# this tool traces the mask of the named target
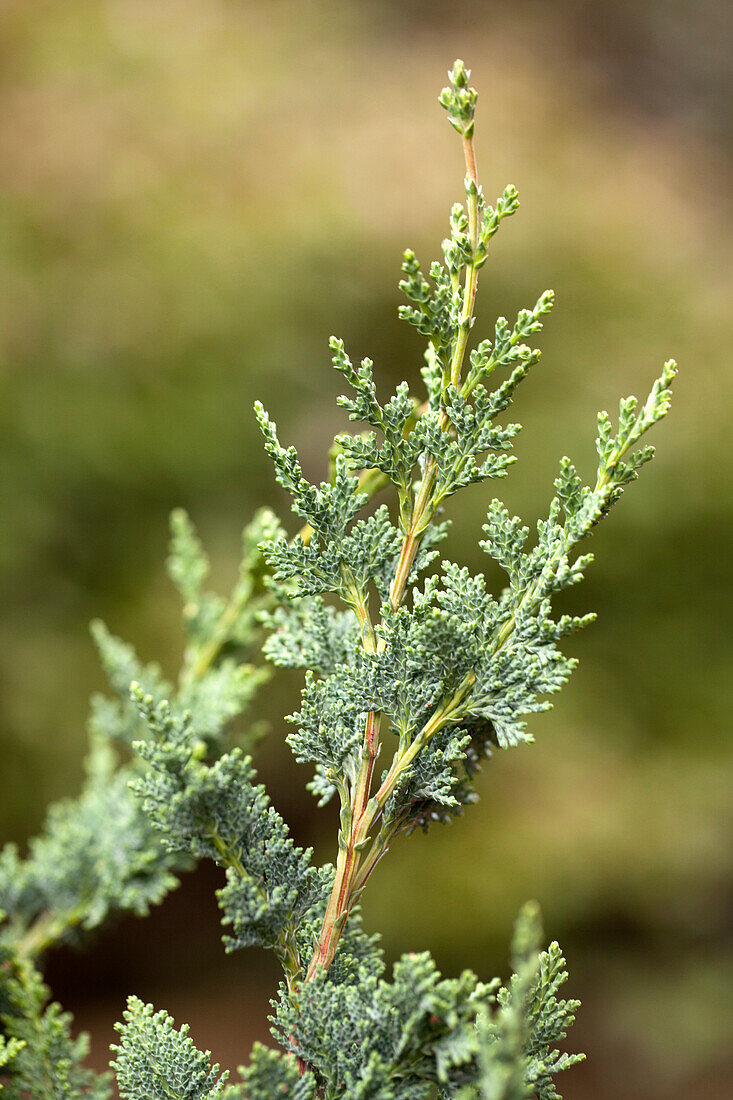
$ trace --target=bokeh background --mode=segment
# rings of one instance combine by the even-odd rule
[[[523,210],[498,235],[482,277],[478,333],[554,286],[558,304],[542,338],[543,360],[517,400],[524,431],[505,498],[528,519],[544,513],[559,456],[567,452],[591,470],[595,412],[629,391],[644,395],[666,357],[682,365],[672,417],[655,433],[660,455],[593,540],[597,562],[571,606],[598,610],[599,622],[574,645],[582,663],[554,712],[536,721],[537,745],[495,757],[480,779],[481,803],[452,827],[403,842],[379,868],[365,902],[367,925],[383,931],[387,953],[430,947],[444,967],[503,973],[511,923],[523,899],[540,898],[548,930],[568,951],[574,991],[585,999],[572,1041],[591,1057],[563,1083],[566,1100],[722,1100],[733,1096],[733,895],[730,601],[731,88],[730,10],[724,0],[455,1],[5,0],[0,5],[0,241],[2,540],[0,551],[0,828],[20,842],[39,826],[47,800],[73,793],[80,782],[87,695],[103,686],[86,628],[93,615],[173,671],[181,645],[177,603],[164,574],[168,511],[182,503],[198,522],[223,589],[234,579],[241,524],[264,501],[280,507],[250,408],[261,397],[315,478],[324,472],[324,448],[342,424],[326,340],[335,331],[354,353],[375,358],[384,389],[419,370],[421,342],[396,316],[401,248],[410,245],[426,260],[436,254],[450,205],[461,193],[461,151],[435,100],[454,56],[465,57],[480,91],[477,144],[481,176],[489,198],[511,180],[519,189]],[[82,954],[60,953],[49,962],[56,991],[94,1036],[93,1062],[102,1065],[126,993],[133,990],[191,1023],[193,1036],[230,1066],[243,1059],[253,1038],[266,1038],[273,964],[255,952],[224,959],[213,896],[217,875],[204,868],[146,922],[123,921]],[[261,704],[274,729],[260,761],[274,797],[299,838],[330,858],[335,822],[310,804],[284,744],[282,717],[298,700],[296,678],[269,686]],[[477,542],[486,489],[459,498],[449,553],[482,568]]]

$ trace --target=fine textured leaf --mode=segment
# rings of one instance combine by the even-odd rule
[[[220,1077],[218,1064],[212,1065],[210,1052],[200,1052],[189,1037],[187,1024],[177,1030],[171,1017],[163,1011],[156,1012],[151,1004],[145,1004],[135,997],[130,997],[124,1016],[124,1023],[116,1025],[121,1037],[119,1044],[112,1046],[116,1056],[112,1064],[122,1100],[220,1100],[224,1093],[224,1085],[228,1075],[225,1071]]]

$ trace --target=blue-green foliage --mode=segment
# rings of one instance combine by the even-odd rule
[[[354,397],[341,396],[337,403],[348,410],[350,420],[363,422],[377,430],[368,434],[355,437],[347,435],[337,437],[337,442],[344,450],[355,467],[380,470],[397,486],[405,492],[409,489],[410,476],[415,457],[410,448],[405,446],[404,432],[410,422],[415,422],[417,402],[410,397],[408,382],[401,383],[396,392],[383,406],[378,402],[373,374],[373,362],[369,359],[363,359],[359,367],[354,367],[344,348],[342,341],[332,336],[330,343],[333,354],[333,366],[345,379],[354,392]],[[377,431],[384,437],[380,446],[377,442]]]
[[[177,1031],[170,1016],[163,1011],[155,1012],[152,1006],[144,1004],[136,997],[130,997],[124,1016],[124,1023],[116,1025],[121,1035],[121,1042],[111,1048],[117,1055],[113,1063],[121,1100],[222,1100],[227,1073],[219,1075],[219,1066],[211,1063],[211,1053],[198,1051],[189,1036],[187,1024]]]
[[[359,644],[359,633],[346,617],[323,604],[295,604],[290,612],[282,608],[269,620],[277,630],[266,645],[267,655],[276,663],[291,667],[310,664],[300,711],[291,717],[300,727],[288,739],[298,759],[314,762],[317,771],[314,789],[321,799],[334,791],[333,776],[343,772],[349,779],[358,765],[363,719],[370,708],[382,712],[401,741],[414,740],[440,701],[452,695],[468,672],[475,674],[475,684],[458,718],[470,725],[483,719],[502,748],[530,739],[524,718],[551,705],[547,697],[561,689],[577,662],[564,656],[557,645],[562,637],[592,621],[593,615],[552,617],[551,597],[580,580],[592,555],[572,553],[612,505],[652,453],[647,447],[626,457],[633,443],[667,411],[673,367],[668,364],[640,413],[630,399],[622,402],[619,430],[614,434],[605,415],[600,416],[599,467],[595,485],[584,486],[568,458],[563,460],[548,518],[538,523],[536,545],[525,551],[528,530],[495,499],[490,506],[482,547],[507,573],[508,584],[498,599],[487,593],[483,578],[453,564],[444,562],[441,574],[412,589],[412,603],[393,610],[387,601],[382,606],[382,623],[375,628],[380,644],[378,652],[366,652]],[[429,768],[431,789],[442,792],[436,803],[455,800],[469,739],[454,734],[434,746],[430,760],[417,756],[413,772],[425,791],[425,772]],[[371,579],[384,595],[383,575],[395,560],[391,542],[381,563],[373,558],[372,578],[359,574],[365,589]],[[419,802],[417,792],[405,776],[401,789],[406,797]],[[404,816],[405,805],[394,805],[390,812]],[[361,537],[357,523],[350,539]],[[470,799],[470,789],[463,787],[463,796]]]
[[[581,1060],[582,1056],[561,1054],[555,1049],[572,1023],[579,1002],[563,1000],[558,993],[567,976],[557,943],[540,952],[541,929],[536,906],[527,906],[518,920],[513,943],[514,974],[505,987],[498,979],[482,984],[470,970],[453,979],[442,978],[428,952],[402,956],[388,981],[374,938],[365,936],[356,915],[353,931],[346,935],[332,968],[298,989],[282,986],[272,1019],[274,1036],[299,1060],[256,1044],[248,1067],[240,1069],[240,1082],[223,1089],[226,1073],[220,1077],[208,1054],[196,1051],[184,1028],[177,1032],[169,1017],[132,997],[122,1025],[115,1066],[123,1100],[196,1100],[223,1096],[228,1100],[309,1100],[317,1094],[327,1100],[428,1100],[438,1094],[444,1100],[557,1100],[553,1076]]]
[[[154,738],[136,745],[148,769],[132,784],[145,812],[170,852],[215,860],[227,869],[227,884],[218,894],[225,922],[233,931],[225,938],[229,949],[257,944],[282,950],[286,940],[312,902],[317,888],[315,874],[310,865],[311,852],[296,848],[282,819],[270,804],[263,787],[254,783],[255,773],[249,758],[236,748],[210,764],[201,758],[200,745],[189,719],[176,719],[165,702],[155,707],[153,699],[134,686],[133,695]]]
[[[116,1025],[121,1041],[111,1048],[116,1056],[113,1062],[121,1100],[292,1100],[313,1100],[317,1082],[312,1074],[300,1075],[294,1057],[269,1049],[259,1043],[254,1046],[249,1065],[240,1069],[240,1083],[226,1085],[230,1074],[211,1062],[211,1052],[198,1050],[188,1035],[187,1024],[178,1029],[168,1014],[131,996],[122,1022]]]
[[[270,1100],[281,1097],[285,1100],[312,1100],[316,1095],[316,1078],[309,1072],[300,1073],[295,1059],[288,1054],[272,1050],[258,1043],[254,1045],[248,1066],[240,1068],[241,1084],[232,1086],[225,1093],[225,1100]]]
[[[108,1100],[111,1096],[111,1082],[107,1074],[100,1076],[85,1068],[83,1063],[88,1051],[88,1037],[84,1034],[72,1038],[70,1014],[62,1011],[57,1003],[49,1003],[49,991],[38,973],[27,960],[15,958],[7,951],[0,947],[0,1091],[4,1100],[100,1100]]]
[[[128,759],[131,742],[148,736],[147,728],[129,697],[132,680],[142,684],[148,697],[158,702],[170,697],[175,714],[195,718],[198,751],[215,759],[224,749],[232,720],[245,710],[266,673],[233,657],[254,639],[262,560],[256,545],[277,530],[271,513],[262,512],[245,531],[243,560],[237,587],[228,603],[201,589],[206,573],[204,556],[186,514],[177,511],[172,518],[172,543],[168,569],[185,599],[184,620],[196,642],[188,645],[178,689],[164,679],[157,665],[141,663],[131,646],[110,634],[102,623],[93,623],[92,631],[112,694],[93,696],[89,723],[90,749],[82,795],[51,806],[42,834],[30,842],[27,858],[21,859],[16,848],[8,845],[0,855],[0,908],[6,912],[6,923],[0,926],[0,941],[25,939],[25,946],[33,955],[77,930],[95,928],[114,911],[144,913],[177,883],[173,872],[190,864],[190,853],[182,853],[176,861],[159,843],[151,823],[130,791],[130,782],[140,775],[140,758]],[[214,608],[216,614],[204,614],[208,627],[201,626],[201,607]],[[196,669],[203,653],[208,662]]]
[[[394,966],[392,981],[387,981],[370,966],[361,966],[348,980],[336,981],[331,974],[321,973],[291,997],[283,987],[274,1020],[274,1030],[281,1043],[300,1057],[324,1084],[324,1097],[353,1097],[365,1100],[398,1096],[407,1100],[428,1100],[436,1083],[451,1091],[475,1075],[476,1036],[475,1021],[478,1008],[487,1001],[492,987],[481,984],[469,970],[455,980],[442,979],[429,953],[405,955]]]
[[[541,924],[537,905],[527,904],[517,922],[512,947],[514,974],[509,983],[498,991],[495,1004],[483,1008],[477,1018],[478,1073],[475,1081],[459,1093],[457,1100],[560,1100],[553,1076],[583,1060],[583,1055],[560,1053],[555,1045],[564,1040],[579,1005],[578,1001],[564,999],[557,994],[567,978],[565,961],[556,942],[545,951],[539,951]]]
[[[554,303],[550,290],[511,324],[501,316],[492,337],[469,348],[477,281],[495,231],[519,206],[512,186],[490,207],[478,182],[472,143],[476,94],[458,61],[439,100],[462,139],[466,165],[465,204],[454,205],[442,254],[425,277],[413,252],[404,253],[401,314],[427,342],[421,394],[405,381],[381,404],[369,358],[354,366],[340,340],[331,339],[332,364],[349,389],[338,401],[360,428],[335,438],[328,479],[317,485],[305,479],[295,447],[282,447],[273,422],[259,403],[255,410],[276,475],[303,527],[292,539],[266,510],[244,532],[241,573],[228,600],[206,590],[209,562],[188,516],[174,512],[168,571],[182,598],[186,648],[175,684],[99,624],[92,629],[113,694],[93,698],[88,778],[80,798],[52,807],[45,830],[23,860],[12,846],[0,855],[0,1025],[0,1080],[11,1099],[103,1100],[109,1084],[81,1069],[85,1040],[71,1038],[68,1018],[54,1005],[28,960],[76,930],[94,928],[116,910],[143,913],[176,883],[175,874],[198,858],[212,859],[226,870],[226,885],[218,891],[227,950],[254,945],[274,950],[285,972],[271,1020],[281,1051],[258,1046],[234,1085],[166,1014],[131,998],[113,1063],[122,1100],[556,1100],[554,1076],[579,1058],[558,1052],[578,1003],[558,996],[567,973],[557,943],[542,953],[537,907],[526,907],[515,930],[512,980],[485,984],[471,972],[443,979],[429,953],[404,955],[387,978],[378,939],[363,929],[358,901],[372,873],[398,835],[453,817],[476,798],[473,780],[483,755],[531,740],[525,718],[546,709],[576,664],[559,649],[562,638],[591,622],[592,615],[554,615],[553,598],[580,580],[592,556],[578,549],[654,452],[636,443],[668,411],[675,364],[667,363],[641,410],[633,397],[622,400],[616,429],[605,412],[599,416],[596,480],[586,485],[568,458],[562,459],[547,517],[537,523],[536,537],[496,499],[490,502],[481,546],[506,575],[505,587],[493,595],[483,575],[437,557],[448,528],[442,507],[458,489],[506,476],[519,424],[499,422],[540,353],[529,343]],[[313,766],[312,790],[322,805],[336,795],[340,809],[337,860],[317,869],[310,851],[298,847],[256,776],[250,755],[257,727],[233,741],[232,723],[248,706],[265,673],[243,660],[261,625],[269,631],[263,653],[276,666],[305,669],[305,684],[288,742],[297,760]],[[389,487],[391,501],[371,507],[373,496]]]
[[[189,645],[185,654],[181,680],[187,685],[198,682],[219,654],[237,654],[251,646],[256,634],[257,617],[262,607],[267,602],[262,586],[265,570],[259,547],[262,542],[274,539],[282,530],[272,511],[262,508],[242,532],[242,554],[237,582],[227,601],[204,587],[209,571],[208,560],[189,517],[180,508],[171,515],[172,539],[167,565],[169,574],[183,600],[183,623]],[[139,677],[133,677],[149,692],[149,686]]]
[[[204,759],[215,761],[229,745],[232,720],[245,710],[266,672],[240,660],[259,632],[256,620],[264,597],[262,559],[256,547],[277,530],[271,513],[260,513],[245,531],[243,559],[239,579],[229,602],[202,590],[205,573],[203,554],[187,516],[179,512],[172,517],[172,542],[169,569],[184,598],[184,622],[189,640],[177,689],[164,679],[157,665],[141,663],[133,649],[95,622],[92,629],[112,694],[93,696],[89,724],[90,748],[82,793],[51,806],[41,834],[30,842],[24,858],[13,844],[0,851],[0,956],[6,951],[11,969],[0,967],[0,1042],[8,1097],[21,1096],[29,1088],[34,1098],[108,1095],[106,1085],[96,1083],[78,1067],[85,1053],[85,1039],[71,1040],[68,1017],[54,1005],[45,1008],[47,992],[26,962],[61,941],[75,940],[122,910],[142,916],[176,886],[178,873],[192,865],[193,853],[180,847],[174,852],[160,843],[159,834],[130,787],[145,774],[141,755],[130,756],[131,743],[149,736],[148,728],[129,698],[132,679],[145,685],[147,697],[160,702],[166,696],[181,721],[185,713],[196,721],[195,752]],[[253,736],[238,736],[241,744],[253,743]]]
[[[50,808],[44,832],[30,843],[27,859],[21,860],[16,849],[10,845],[0,856],[0,903],[15,927],[30,928],[34,921],[51,913],[51,926],[42,929],[44,939],[52,941],[62,934],[69,935],[76,927],[88,930],[99,926],[113,911],[129,911],[142,915],[176,885],[172,860],[158,848],[149,822],[129,793],[129,769],[118,769],[115,755],[107,744],[95,744],[88,763],[88,777],[81,797],[60,802]]]
[[[554,291],[546,290],[531,310],[522,309],[512,327],[504,317],[500,317],[495,324],[494,341],[482,340],[469,355],[469,363],[463,388],[465,393],[472,394],[494,371],[507,372],[507,376],[492,394],[487,415],[493,417],[506,410],[511,403],[514,392],[529,370],[540,358],[540,350],[529,347],[524,341],[542,329],[544,316],[550,312],[554,304]]]
[[[451,237],[443,242],[444,262],[434,261],[429,268],[430,282],[426,278],[413,251],[409,249],[404,252],[402,270],[405,277],[399,285],[411,305],[399,306],[399,316],[413,325],[422,336],[428,338],[440,364],[446,367],[449,353],[461,326],[462,292],[455,279],[470,262],[479,270],[486,261],[488,244],[504,219],[514,214],[519,208],[518,193],[510,184],[497,200],[495,207],[482,205],[482,214],[475,254],[471,250],[467,232],[469,221],[461,204],[456,204],[451,211]],[[523,335],[536,330],[527,328],[525,319],[529,311],[522,311],[519,323]],[[467,195],[476,194],[477,190],[470,180],[466,180]],[[497,328],[497,355],[504,344]],[[476,355],[483,354],[491,346],[486,341]],[[501,319],[502,332],[506,326],[506,321]],[[545,296],[551,298],[552,292],[547,291]],[[551,308],[551,300],[546,308]]]
[[[441,91],[438,102],[446,110],[450,124],[464,137],[469,138],[473,137],[475,111],[478,97],[477,91],[469,85],[470,71],[466,69],[464,63],[461,59],[457,59],[449,75],[450,84]]]
[[[274,664],[282,667],[310,669],[321,675],[328,675],[353,656],[358,642],[358,625],[352,613],[344,611],[340,612],[325,603],[319,596],[308,599],[293,600],[288,608],[279,607],[263,619],[270,631],[262,650]]]
[[[509,1070],[523,1090],[515,1095],[526,1099],[537,1091],[538,1100],[554,1100],[553,1076],[583,1058],[557,1052],[579,1004],[557,996],[568,975],[557,943],[541,952],[542,932],[537,905],[527,905],[518,919],[512,947],[514,975],[505,988],[497,978],[485,985],[468,970],[455,980],[443,980],[428,953],[406,955],[395,965],[391,981],[386,980],[378,938],[364,933],[358,910],[353,912],[331,969],[294,993],[282,984],[273,1020],[273,1035],[315,1072],[326,1098],[358,1097],[369,1100],[416,1100],[433,1096],[437,1084],[443,1097],[514,1099],[515,1093],[499,1091]],[[313,907],[301,931],[301,937],[318,924],[318,907]]]

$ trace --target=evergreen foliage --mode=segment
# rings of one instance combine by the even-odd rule
[[[111,1084],[82,1068],[86,1040],[71,1037],[69,1017],[52,1003],[32,961],[49,947],[98,926],[118,911],[147,912],[195,860],[212,859],[226,870],[226,885],[218,892],[228,951],[252,945],[274,949],[285,974],[270,1019],[279,1050],[257,1046],[234,1084],[165,1012],[130,998],[112,1065],[122,1100],[270,1100],[274,1096],[305,1100],[558,1100],[554,1076],[581,1058],[558,1051],[578,1005],[558,995],[568,975],[557,943],[542,951],[538,908],[527,905],[516,924],[510,982],[482,982],[470,971],[444,979],[428,953],[403,955],[387,978],[378,938],[363,929],[358,903],[374,869],[401,835],[454,817],[477,798],[473,781],[483,756],[533,739],[525,720],[547,708],[576,665],[559,643],[594,617],[554,613],[553,598],[581,579],[592,558],[581,545],[653,454],[640,438],[668,411],[675,365],[667,362],[642,408],[632,397],[621,401],[617,425],[599,414],[596,478],[586,485],[569,459],[563,457],[546,519],[537,522],[536,537],[496,499],[490,501],[481,547],[507,575],[499,595],[462,565],[437,558],[448,527],[443,506],[461,487],[506,477],[519,424],[500,421],[540,353],[530,343],[554,303],[549,290],[511,323],[499,317],[492,338],[469,348],[478,278],[494,234],[519,205],[513,186],[489,206],[478,181],[473,141],[476,93],[460,60],[439,100],[461,138],[466,165],[465,202],[454,205],[441,257],[425,276],[412,250],[404,253],[401,316],[427,341],[421,391],[406,381],[381,403],[369,358],[354,366],[341,340],[331,339],[332,363],[348,388],[339,401],[357,427],[334,440],[328,479],[316,485],[306,479],[295,447],[281,445],[275,424],[259,403],[255,410],[276,477],[304,526],[293,537],[265,510],[245,529],[241,573],[228,601],[206,590],[209,563],[191,522],[183,512],[173,513],[169,573],[182,598],[186,648],[175,684],[99,624],[92,628],[112,693],[92,700],[87,778],[80,797],[56,805],[25,858],[8,846],[0,859],[0,1078],[9,1098],[107,1097]],[[263,654],[275,666],[305,670],[302,698],[287,740],[296,758],[314,768],[310,787],[320,803],[339,800],[336,862],[319,868],[293,838],[256,776],[251,754],[261,730],[233,730],[267,672],[247,661],[264,628]],[[392,493],[387,503],[371,504],[384,488]]]
[[[130,997],[124,1016],[124,1023],[116,1025],[122,1036],[120,1044],[112,1047],[116,1055],[113,1066],[122,1100],[168,1100],[172,1097],[184,1097],[188,1100],[218,1100],[222,1097],[227,1074],[219,1075],[219,1065],[211,1065],[211,1053],[198,1051],[187,1033],[187,1024],[177,1031],[169,1015],[163,1011],[155,1012],[151,1005],[145,1005],[137,997]]]
[[[554,1084],[553,1075],[581,1061],[582,1055],[561,1054],[553,1045],[565,1039],[567,1030],[572,1025],[579,1001],[558,999],[558,991],[566,980],[565,961],[557,943],[552,943],[546,951],[540,951],[541,927],[537,906],[529,902],[517,921],[512,947],[514,974],[509,984],[499,989],[494,1003],[483,1010],[477,1021],[477,1052],[479,1071],[475,1082],[458,1095],[458,1100],[525,1100],[536,1095],[536,1100],[560,1100]]]
[[[15,958],[5,950],[0,949],[0,1023],[4,1033],[0,1051],[0,1083],[4,1100],[23,1100],[27,1097],[44,1100],[108,1100],[111,1096],[111,1082],[108,1074],[98,1076],[83,1066],[88,1050],[87,1035],[71,1036],[71,1014],[62,1011],[57,1002],[49,1003],[49,992],[40,975],[28,960]]]

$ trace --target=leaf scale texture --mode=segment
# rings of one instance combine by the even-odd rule
[[[113,1065],[122,1100],[219,1100],[223,1096],[226,1074],[219,1075],[219,1066],[211,1063],[211,1052],[200,1052],[189,1037],[187,1024],[177,1031],[171,1018],[163,1011],[155,1012],[152,1005],[143,1004],[138,998],[130,997],[123,1024],[117,1026],[121,1036],[120,1043],[112,1048],[116,1055]]]
[[[185,649],[174,681],[98,623],[92,629],[111,692],[92,698],[87,776],[81,795],[51,808],[43,831],[23,856],[12,846],[0,853],[0,1084],[9,1100],[105,1100],[112,1084],[83,1068],[86,1040],[72,1037],[69,1017],[53,1002],[32,962],[53,946],[99,926],[120,910],[142,914],[175,886],[178,874],[200,859],[214,860],[227,876],[218,894],[227,950],[253,946],[273,950],[284,972],[270,1019],[278,1050],[258,1045],[234,1082],[165,1013],[131,997],[112,1063],[121,1100],[559,1100],[554,1078],[580,1058],[560,1050],[579,1003],[560,996],[568,974],[557,943],[544,950],[538,909],[526,906],[515,927],[511,980],[483,982],[471,971],[444,978],[428,953],[405,953],[387,974],[378,937],[365,929],[359,902],[389,848],[417,829],[453,819],[478,798],[474,778],[485,756],[533,740],[535,716],[548,708],[577,663],[563,652],[563,638],[592,622],[593,614],[557,614],[555,598],[580,581],[592,559],[586,542],[654,453],[641,439],[668,412],[675,364],[667,362],[644,404],[623,398],[615,424],[605,411],[598,416],[596,475],[586,482],[569,458],[562,457],[547,513],[532,530],[487,489],[510,473],[519,424],[507,418],[519,388],[541,358],[533,344],[555,302],[550,290],[511,321],[499,316],[488,338],[473,340],[474,300],[494,235],[519,210],[518,194],[511,184],[489,205],[478,179],[473,142],[477,96],[463,62],[456,61],[439,101],[460,138],[466,170],[463,199],[452,207],[440,258],[424,269],[411,249],[403,253],[400,315],[423,339],[422,369],[381,396],[372,359],[353,362],[342,340],[330,339],[331,363],[346,391],[337,401],[349,419],[329,449],[325,480],[309,482],[295,446],[282,444],[275,423],[259,402],[254,408],[277,483],[288,496],[299,529],[291,533],[265,509],[243,531],[240,570],[228,598],[209,590],[209,560],[192,522],[182,510],[173,513],[168,573],[181,598]],[[288,746],[311,773],[310,788],[320,804],[338,804],[335,859],[317,867],[311,850],[298,845],[257,777],[252,757],[263,727],[240,723],[270,671],[254,663],[260,650],[272,666],[305,672],[299,708],[289,718]],[[486,517],[481,548],[505,576],[495,592],[484,576],[440,556],[452,496],[471,484],[484,486]]]

